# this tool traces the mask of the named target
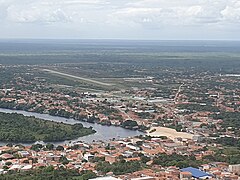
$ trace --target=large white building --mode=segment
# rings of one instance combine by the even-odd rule
[[[240,175],[240,164],[235,164],[237,165],[229,165],[229,171],[236,174]]]

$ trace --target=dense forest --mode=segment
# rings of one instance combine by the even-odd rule
[[[127,173],[131,173],[137,171],[141,169],[141,163],[138,161],[131,161],[127,162],[123,160],[122,161],[116,162],[115,162],[112,164],[111,164],[107,162],[101,162],[97,164],[97,170],[104,173],[111,172],[112,172],[116,175],[126,174]]]
[[[240,112],[220,112],[222,113],[214,114],[211,116],[215,119],[222,119],[223,121],[222,126],[226,128],[229,127],[233,127],[237,129],[239,129],[240,127],[239,119],[240,115]]]
[[[90,171],[84,171],[80,173],[78,171],[74,170],[64,169],[66,168],[55,169],[51,166],[47,167],[46,167],[33,170],[24,172],[12,172],[5,175],[0,175],[0,179],[3,180],[85,180],[96,177],[96,175],[94,172]]]
[[[199,164],[201,164],[201,162],[198,162],[194,156],[187,156],[179,155],[174,153],[170,156],[166,154],[160,154],[156,157],[154,157],[153,162],[153,164],[164,166],[176,166],[182,168],[188,167],[190,166],[194,167],[198,167]]]
[[[66,124],[47,121],[35,118],[36,117],[27,117],[20,114],[13,113],[11,114],[4,113],[0,113],[0,141],[11,142],[23,142],[46,141],[59,141],[68,140],[87,135],[91,134],[95,132],[92,128],[86,128],[81,124],[70,125]]]

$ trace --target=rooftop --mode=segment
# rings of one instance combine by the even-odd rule
[[[191,167],[187,167],[187,168],[180,169],[181,172],[190,172],[191,173],[193,177],[198,178],[204,177],[207,176],[213,176],[211,174],[205,173],[205,172],[200,170],[196,168]]]

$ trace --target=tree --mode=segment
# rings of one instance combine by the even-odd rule
[[[129,129],[133,129],[134,127],[138,127],[138,125],[136,121],[128,120],[127,120],[122,123],[122,127]]]
[[[34,144],[31,146],[31,150],[38,151],[43,148],[43,145],[41,144]]]
[[[93,171],[83,171],[85,172],[80,172],[82,173],[81,178],[82,180],[86,180],[94,178],[98,177],[97,176]]]
[[[63,151],[64,149],[64,147],[59,145],[59,146],[56,147],[56,150],[59,151]]]
[[[152,159],[149,157],[145,156],[141,156],[141,160],[144,164],[150,161]]]
[[[48,144],[50,143],[46,144],[46,149],[49,150],[53,150],[54,149],[54,145],[52,144]]]
[[[62,156],[59,161],[61,163],[64,165],[65,165],[69,163],[69,160],[64,156]]]
[[[12,162],[6,162],[5,165],[8,166],[12,165]]]

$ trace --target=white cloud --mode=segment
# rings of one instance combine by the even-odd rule
[[[235,1],[237,2],[232,3],[228,5],[227,5],[225,9],[221,11],[222,16],[223,14],[223,19],[228,22],[236,23],[240,23],[240,1]]]
[[[38,22],[42,23],[67,22],[71,21],[76,22],[77,19],[84,19],[89,22],[103,21],[108,22],[110,20],[105,18],[109,16],[111,21],[120,21],[128,23],[130,20],[134,23],[140,23],[150,22],[158,24],[181,25],[189,25],[218,23],[226,20],[237,21],[239,18],[239,0],[167,0],[138,0],[140,1],[132,0],[128,1],[124,0],[51,0],[0,0],[0,9],[5,8],[6,19],[9,21],[24,23],[34,23]],[[111,17],[115,15],[116,18]],[[101,15],[104,18],[100,18]]]
[[[0,7],[4,6],[6,13],[6,20],[11,22],[22,23],[45,23],[50,24],[48,23],[65,22],[70,22],[74,20],[74,18],[79,20],[80,23],[83,18],[76,15],[81,14],[88,14],[89,10],[101,8],[108,4],[108,1],[102,0],[34,0],[36,1],[30,0],[21,0],[21,2],[12,0],[2,0],[0,3]]]
[[[7,13],[8,11],[8,15],[7,17],[9,21],[20,23],[46,23],[63,22],[67,22],[71,20],[71,17],[66,15],[60,8],[52,9],[54,8],[40,7],[32,6],[27,9],[22,10],[18,7],[14,6],[12,6],[8,8]]]
[[[203,25],[208,24],[221,23],[223,20],[222,10],[225,9],[228,2],[223,0],[222,2],[218,1],[211,0],[204,0],[200,1],[200,0],[193,1],[187,0],[177,1],[169,0],[171,1],[157,0],[144,0],[133,3],[129,3],[129,7],[124,8],[120,9],[113,14],[118,18],[131,20],[137,23],[145,23],[144,19],[149,19],[152,23],[170,25]]]
[[[192,36],[203,33],[201,31],[208,31],[209,34],[214,34],[214,31],[230,33],[234,29],[238,29],[240,25],[240,0],[0,0],[0,21],[3,27],[0,33],[5,29],[5,35],[10,27],[12,32],[16,26],[26,29],[31,26],[39,29],[45,30],[51,25],[53,33],[55,28],[60,33],[82,34],[92,36],[99,35],[107,37],[126,36],[131,36],[137,34],[148,37],[153,36],[165,36],[168,32],[183,31],[174,34],[184,34],[184,32],[192,33]]]

